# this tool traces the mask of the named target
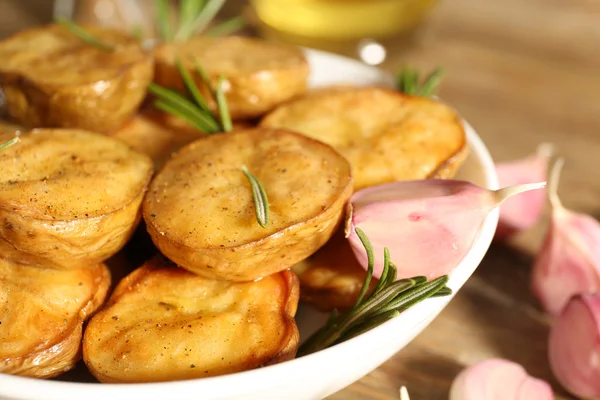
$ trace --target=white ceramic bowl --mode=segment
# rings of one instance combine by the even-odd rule
[[[0,400],[121,400],[142,399],[146,400],[185,399],[192,397],[197,399],[294,400],[321,399],[347,386],[372,371],[399,351],[417,335],[438,315],[451,299],[450,297],[428,299],[404,312],[400,316],[385,323],[374,329],[346,342],[313,354],[280,364],[246,372],[217,377],[175,382],[142,384],[104,384],[32,379],[0,374]],[[313,50],[306,50],[312,72],[310,79],[311,86],[322,86],[348,83],[366,85],[370,84],[393,85],[392,76],[378,69],[364,65],[351,59]],[[471,154],[459,172],[459,178],[469,180],[485,187],[496,189],[498,184],[492,159],[484,144],[472,128],[465,123]],[[448,285],[456,293],[479,265],[492,240],[498,220],[498,212],[494,211],[487,217],[471,251],[451,275]],[[301,305],[297,317],[302,338],[306,337],[324,323],[326,315]]]

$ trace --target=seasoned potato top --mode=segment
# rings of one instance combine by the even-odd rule
[[[281,106],[263,119],[260,126],[293,130],[322,141],[332,146],[346,157],[352,165],[356,189],[394,181],[427,178],[448,161],[466,149],[466,138],[464,129],[457,115],[447,106],[440,102],[427,98],[410,96],[387,89],[370,87],[344,87],[317,90]]]
[[[163,262],[164,266],[152,261],[127,276],[117,287],[106,308],[93,318],[86,331],[84,341],[84,359],[90,368],[102,381],[119,382],[165,381],[218,375],[257,367],[267,362],[283,350],[295,332],[293,320],[298,300],[298,283],[293,273],[287,271],[269,276],[255,282],[239,283],[206,279]]]
[[[150,179],[153,169],[152,161],[148,157],[135,152],[119,140],[81,130],[55,129],[37,129],[20,136],[21,141],[0,152],[0,209],[18,213],[23,216],[52,220],[65,220],[91,218],[118,210],[129,204],[144,191]],[[13,135],[8,134],[0,134],[0,142],[10,139]]]
[[[193,60],[197,60],[209,75],[242,75],[289,68],[295,68],[299,65],[306,64],[304,56],[300,49],[294,46],[269,42],[262,40],[234,36],[217,38],[211,37],[197,36],[187,41],[172,43],[157,47],[155,54],[162,59],[173,60],[177,56],[192,69],[194,65]]]
[[[331,147],[301,135],[283,130],[252,129],[233,133],[217,135],[198,140],[184,147],[170,159],[153,181],[144,204],[144,215],[160,234],[171,240],[192,247],[233,247],[265,238],[298,223],[303,223],[317,216],[329,207],[351,183],[350,165]],[[270,206],[270,224],[264,229],[256,222],[254,201],[249,183],[241,168],[244,164],[261,182],[267,194]]]
[[[20,32],[0,42],[0,72],[9,72],[16,73],[36,82],[51,85],[77,85],[97,82],[97,91],[104,91],[109,83],[107,81],[123,73],[125,69],[149,57],[142,49],[139,42],[125,33],[109,29],[97,27],[85,27],[86,31],[104,43],[115,47],[115,51],[109,52],[85,43],[67,29],[59,25],[50,25]]]
[[[53,345],[65,336],[69,335],[74,328],[91,311],[94,295],[100,286],[108,286],[108,269],[103,265],[91,268],[68,270],[55,270],[12,263],[0,258],[0,359],[28,354]]]

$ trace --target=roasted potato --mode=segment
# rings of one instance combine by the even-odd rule
[[[312,256],[295,265],[292,269],[298,275],[301,289],[300,294],[301,301],[310,305],[322,311],[342,310],[352,307],[357,299],[366,276],[366,272],[356,259],[348,241],[344,238],[344,229],[338,229],[330,241]],[[370,290],[376,285],[376,278],[371,281]]]
[[[18,375],[41,378],[51,378],[72,368],[81,357],[82,326],[85,320],[104,302],[110,283],[109,270],[102,264],[83,269],[57,270],[19,264],[0,258],[0,372]]]
[[[273,109],[276,105],[302,93],[306,90],[309,71],[308,63],[300,49],[294,46],[268,42],[263,40],[240,37],[211,37],[197,36],[187,41],[163,44],[157,47],[154,52],[156,61],[155,72],[155,82],[163,86],[184,89],[183,82],[175,64],[177,56],[181,60],[194,78],[199,87],[204,87],[202,79],[195,66],[196,61],[203,67],[214,85],[221,75],[226,78],[225,92],[232,118],[236,120],[257,117]]]
[[[184,121],[174,116],[155,110],[146,110],[136,115],[133,119],[120,129],[108,135],[124,142],[134,150],[150,157],[154,162],[156,170],[159,170],[173,152],[185,145],[195,140],[205,136],[206,135]],[[240,129],[248,128],[249,125],[242,123],[235,123],[233,129]]]
[[[39,129],[20,134],[20,142],[0,152],[0,255],[17,262],[60,268],[78,268],[99,263],[116,253],[126,242],[138,223],[141,215],[140,206],[153,171],[152,162],[148,157],[135,152],[119,141],[102,135],[79,130],[55,129]],[[11,134],[2,134],[0,143],[10,138]]]
[[[283,130],[254,129],[213,136],[193,142],[175,153],[156,176],[144,201],[143,213],[150,235],[161,252],[180,266],[207,278],[237,281],[249,281],[286,269],[312,254],[327,241],[342,218],[343,208],[352,192],[352,178],[348,162],[329,146],[301,135]],[[241,168],[245,165],[258,179],[267,193],[271,216],[269,225],[264,229],[257,222],[251,187]]]
[[[436,177],[447,178],[452,176],[467,154],[467,144],[464,128],[458,116],[447,106],[433,99],[411,96],[387,89],[371,87],[342,87],[326,90],[317,90],[280,106],[261,121],[260,126],[264,127],[288,129],[322,141],[332,146],[348,159],[352,167],[356,190],[371,186],[397,181]]]
[[[0,88],[4,93],[6,101],[6,111],[13,120],[27,127],[60,127],[85,129],[97,132],[112,132],[132,117],[145,96],[147,86],[153,79],[153,64],[152,55],[144,51],[138,41],[122,32],[98,27],[86,27],[87,31],[100,41],[114,47],[114,51],[107,51],[86,43],[61,25],[49,25],[20,32],[0,42]]]
[[[0,120],[0,134],[5,133],[9,133],[14,134],[18,132],[20,132],[24,130],[21,126],[14,124],[10,122]]]
[[[298,280],[293,272],[286,270],[254,282],[238,283],[205,279],[168,263],[163,257],[158,257],[136,270],[120,282],[105,308],[93,317],[85,331],[83,345],[83,358],[90,371],[100,382],[147,382],[181,380],[219,375],[247,370],[292,359],[295,355],[299,341],[299,334],[294,318],[298,301]]]

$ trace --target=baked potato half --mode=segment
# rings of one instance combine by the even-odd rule
[[[355,190],[395,181],[431,178],[450,178],[467,155],[466,135],[461,121],[452,109],[440,102],[429,98],[411,96],[388,89],[372,87],[339,87],[327,89],[316,90],[280,106],[261,120],[260,127],[289,129],[322,141],[332,146],[348,159],[352,166]]]
[[[12,120],[29,128],[42,127],[60,127],[85,129],[97,132],[109,132],[115,130],[132,117],[145,96],[147,87],[153,77],[153,62],[151,54],[143,50],[139,42],[123,32],[99,27],[85,27],[86,31],[102,42],[113,47],[114,51],[107,51],[86,43],[62,26],[56,24],[22,31],[0,41],[0,90],[4,91],[6,112]]]
[[[197,85],[207,91],[195,66],[196,60],[206,72],[214,86],[221,75],[227,80],[224,89],[232,119],[237,120],[258,117],[273,109],[277,105],[306,91],[309,67],[301,50],[295,46],[270,42],[258,39],[231,36],[227,37],[213,37],[197,36],[186,41],[162,44],[155,49],[155,82],[165,87],[184,89],[183,82],[175,64],[176,57],[180,59],[193,77]]]
[[[103,264],[83,269],[57,270],[24,265],[0,259],[0,372],[38,378],[51,378],[73,368],[81,356],[82,327],[85,320],[104,302],[110,283],[110,272]]]
[[[156,176],[144,201],[143,211],[149,234],[162,253],[183,268],[207,278],[237,281],[249,281],[287,269],[312,254],[326,243],[341,220],[344,206],[352,192],[352,180],[350,166],[346,160],[328,145],[289,131],[266,129],[253,129],[206,137],[192,143],[175,153]],[[266,191],[270,208],[270,222],[265,229],[257,221],[253,196],[249,181],[242,171],[244,165],[256,176]]]
[[[0,151],[0,255],[17,262],[60,268],[77,268],[98,264],[117,252],[126,243],[141,217],[141,204],[153,171],[152,161],[146,156],[138,153],[119,141],[102,135],[80,130],[56,129],[37,129],[20,135],[21,142]],[[0,142],[10,139],[12,134],[0,134]]]
[[[294,266],[292,270],[298,275],[300,283],[300,300],[322,311],[328,312],[334,309],[344,310],[353,306],[357,299],[366,276],[366,271],[358,262],[344,234],[344,228],[337,230],[331,240],[317,252]],[[376,278],[371,280],[370,290],[377,284]]]
[[[288,360],[294,358],[299,342],[299,334],[294,318],[298,301],[298,281],[294,273],[286,270],[254,282],[239,283],[206,279],[179,268],[159,256],[133,272],[119,283],[105,308],[93,317],[86,328],[83,343],[83,358],[89,370],[100,382],[151,382],[180,380],[214,376],[247,370]]]

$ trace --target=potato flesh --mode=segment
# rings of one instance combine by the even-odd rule
[[[0,42],[0,89],[4,92],[6,112],[11,119],[29,128],[42,127],[60,127],[88,129],[98,132],[109,132],[116,129],[133,116],[146,94],[146,87],[153,79],[153,64],[151,55],[143,51],[139,42],[122,32],[95,27],[86,27],[87,31],[102,42],[114,46],[115,51],[109,52],[85,43],[65,28],[57,25],[50,25],[18,33]]]
[[[65,28],[57,25],[43,27],[21,32],[0,42],[0,72],[16,73],[38,83],[48,85],[64,85],[68,86],[97,83],[99,93],[104,90],[102,81],[113,79],[122,73],[122,69],[144,60],[148,57],[142,50],[138,42],[120,32],[96,27],[85,27],[86,31],[101,41],[117,48],[116,52],[108,52],[87,44]]]
[[[203,81],[197,72],[193,60],[197,61],[210,77],[214,86],[221,75],[227,80],[224,88],[232,118],[236,120],[260,116],[283,102],[306,91],[309,69],[308,64],[300,49],[293,46],[268,42],[256,39],[239,37],[227,37],[215,38],[198,36],[187,41],[167,44],[158,47],[155,51],[156,62],[155,81],[164,86],[185,89],[175,63],[176,56],[180,58],[199,86],[203,87]]]
[[[432,99],[408,96],[390,90],[378,88],[346,88],[315,91],[281,106],[264,118],[260,126],[296,131],[329,144],[347,158],[352,166],[356,190],[366,187],[395,181],[421,179],[436,176],[439,168],[444,168],[444,177],[452,175],[464,157],[466,150],[466,139],[464,129],[457,115],[448,107]]]
[[[102,382],[144,382],[188,379],[226,374],[251,369],[273,361],[294,358],[299,336],[293,317],[296,311],[298,291],[297,277],[289,271],[273,275],[256,282],[238,283],[208,280],[176,267],[160,265],[154,261],[133,272],[119,284],[107,307],[91,320],[86,330],[84,340],[84,359],[91,372]]]
[[[35,377],[48,378],[72,368],[79,358],[83,322],[104,301],[110,282],[110,275],[105,265],[98,265],[90,268],[60,271],[13,263],[0,258],[0,372]]]
[[[39,129],[20,136],[21,142],[4,150],[0,154],[0,209],[11,211],[27,217],[49,220],[67,220],[97,217],[119,210],[138,197],[148,183],[152,169],[150,161],[147,157],[133,151],[119,141],[85,131],[56,129]],[[0,135],[0,142],[10,139],[12,135]]]
[[[140,206],[152,173],[152,163],[147,157],[133,151],[117,140],[83,131],[47,129],[42,129],[22,134],[20,142],[0,152],[0,255],[18,262],[63,268],[78,268],[99,263],[117,252],[126,242],[140,220],[141,214]],[[13,135],[0,135],[0,141],[8,139]]]
[[[144,201],[144,217],[153,240],[165,255],[181,266],[204,276],[218,279],[251,280],[285,269],[311,254],[327,241],[342,215],[342,207],[350,195],[352,182],[348,163],[330,147],[290,132],[263,129],[242,131],[209,137],[192,143],[176,153],[155,178]],[[270,207],[270,224],[264,229],[257,223],[251,187],[241,168],[244,164],[261,182],[267,194]]]

